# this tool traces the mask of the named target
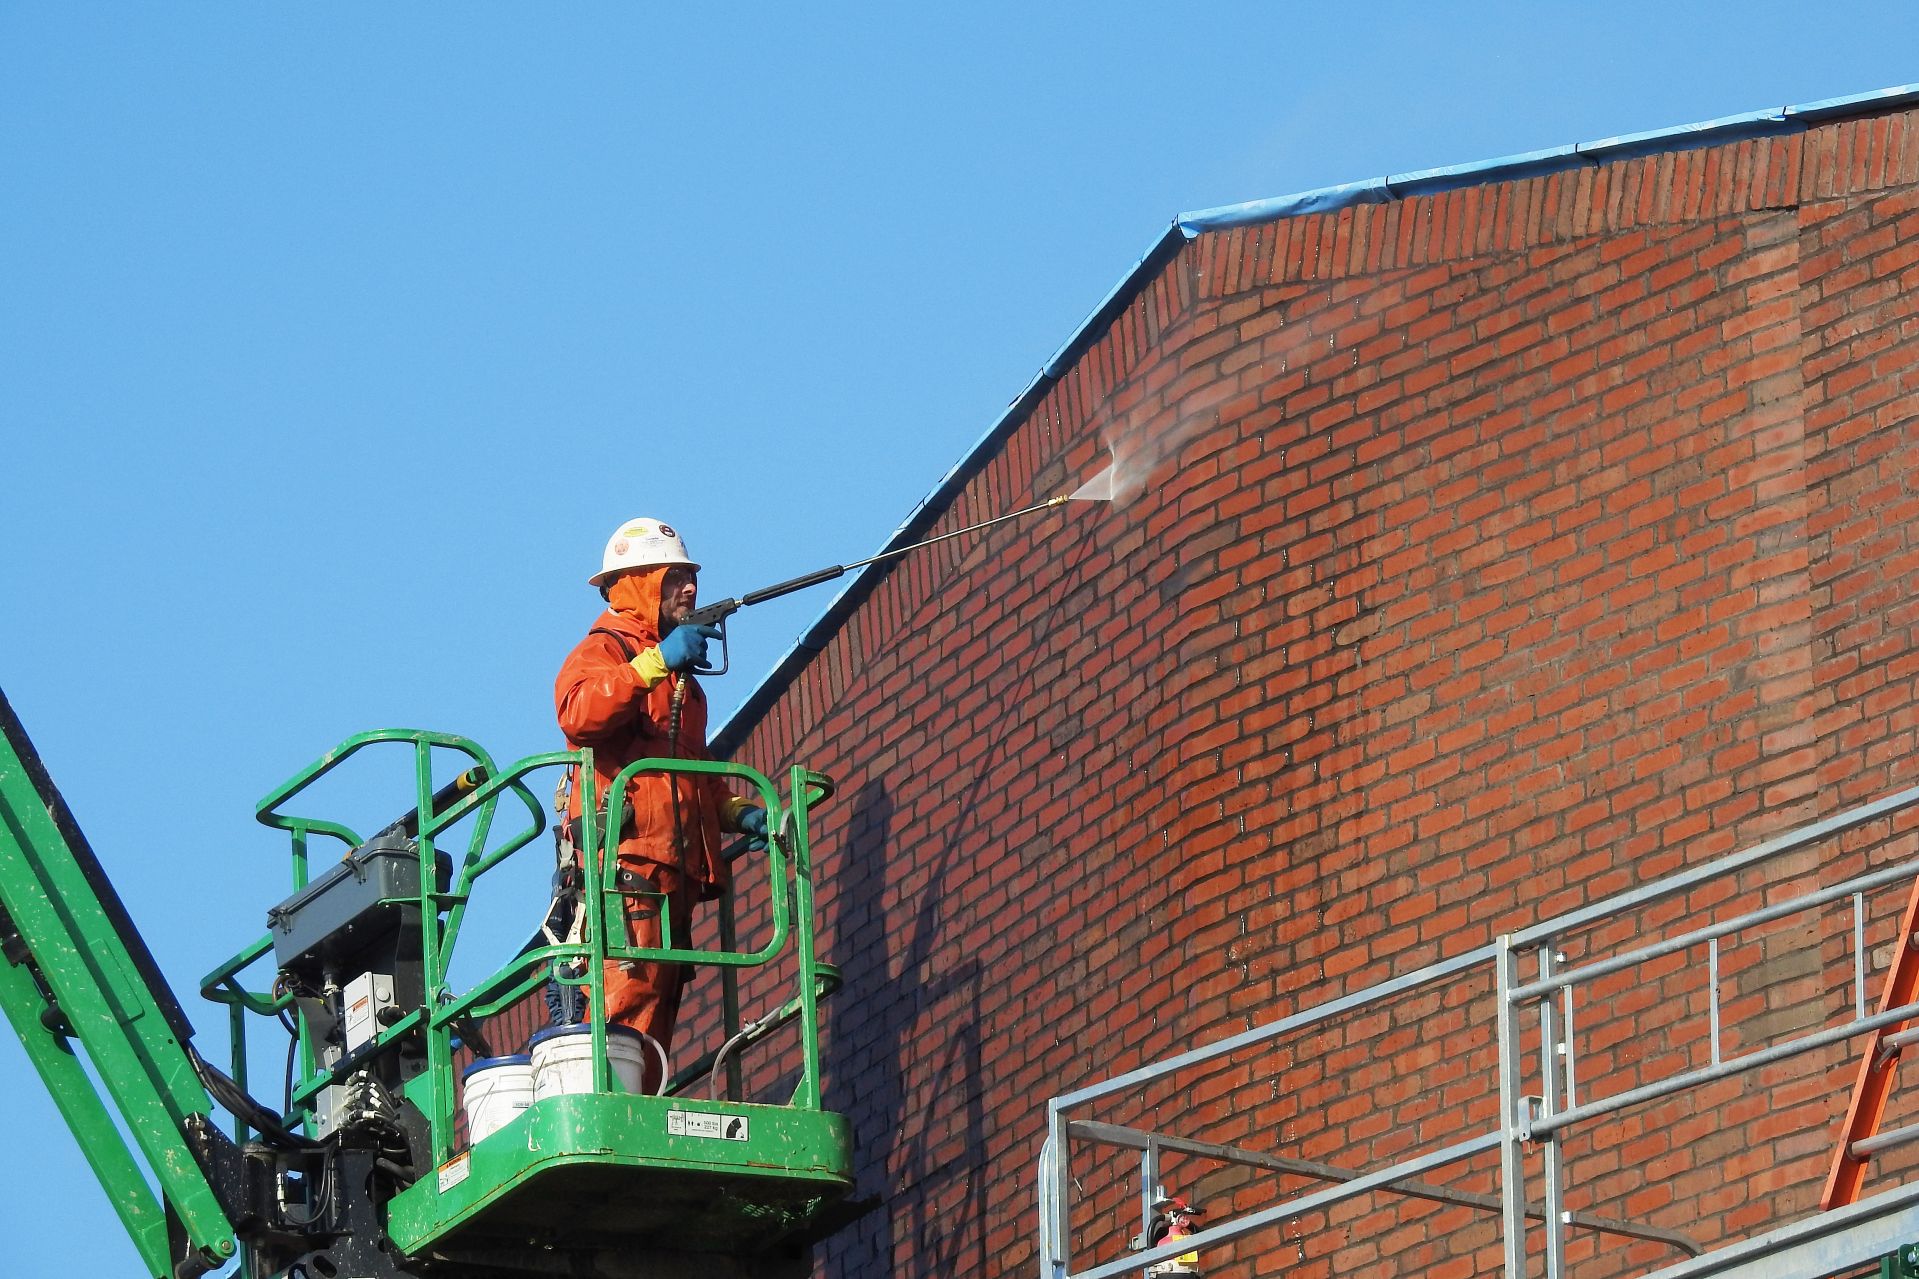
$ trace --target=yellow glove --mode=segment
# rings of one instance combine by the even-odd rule
[[[667,677],[669,670],[659,648],[655,646],[647,649],[631,659],[629,664],[637,674],[644,689],[650,689]]]

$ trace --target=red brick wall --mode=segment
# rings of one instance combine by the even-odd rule
[[[848,973],[827,1014],[827,1099],[856,1122],[865,1192],[886,1204],[823,1249],[826,1276],[1033,1274],[1033,1174],[1047,1098],[1488,941],[1494,936],[1913,782],[1919,505],[1919,132],[1896,115],[1202,235],[1173,259],[980,469],[935,532],[1068,490],[1107,462],[1099,432],[1125,420],[1187,439],[1141,498],[1122,508],[1087,505],[908,556],[759,723],[734,757],[772,772],[801,761],[839,780],[818,839],[824,953]],[[1233,1061],[1101,1116],[1308,1159],[1374,1164],[1493,1114],[1485,984],[1466,982]],[[1804,1213],[1817,1197],[1851,1051],[1691,1101],[1730,1118],[1730,1133],[1657,1110],[1567,1142],[1586,1210],[1685,1230],[1706,1243]],[[1497,1260],[1497,1225],[1483,1212],[1382,1196],[1295,1221],[1207,1258],[1211,1274],[1478,1273]],[[1850,1003],[1833,974],[1849,961],[1790,927],[1727,951],[1729,1034],[1750,1046]],[[1677,969],[1593,1004],[1582,1084],[1645,1078],[1699,1047],[1704,998]],[[1138,1223],[1123,1161],[1086,1163],[1075,1255],[1111,1257]],[[1178,1177],[1218,1211],[1272,1202],[1275,1179],[1190,1165]],[[1756,898],[1885,854],[1862,845],[1808,854],[1745,888]],[[1677,1259],[1657,1244],[1625,1249],[1576,1238],[1581,1274]],[[1454,1183],[1493,1190],[1491,1158]]]

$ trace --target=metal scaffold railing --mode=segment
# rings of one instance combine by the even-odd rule
[[[1887,1001],[1869,1013],[1869,926],[1884,919],[1882,890],[1914,885],[1919,869],[1908,834],[1919,824],[1919,789],[1915,787],[1558,916],[1393,978],[1051,1100],[1037,1175],[1041,1279],[1115,1279],[1120,1275],[1193,1273],[1181,1261],[1359,1200],[1392,1197],[1450,1206],[1496,1229],[1506,1279],[1569,1274],[1568,1243],[1584,1231],[1631,1243],[1652,1260],[1621,1270],[1616,1256],[1604,1273],[1816,1279],[1869,1263],[1919,1237],[1919,1178],[1895,1168],[1869,1199],[1831,1210],[1778,1211],[1734,1229],[1699,1217],[1658,1225],[1625,1194],[1601,1205],[1568,1167],[1567,1139],[1643,1119],[1657,1103],[1705,1097],[1707,1112],[1732,1085],[1764,1092],[1784,1062],[1829,1074],[1856,1056],[1845,1041],[1919,1021],[1919,1004]],[[1390,1158],[1352,1166],[1369,1146],[1321,1131],[1341,1159],[1214,1141],[1145,1121],[1116,1124],[1103,1115],[1164,1104],[1143,1100],[1341,1023],[1395,1024],[1379,1011],[1411,1002],[1469,1016],[1453,1038],[1476,1046],[1489,1078],[1474,1122],[1432,1122],[1387,1144]],[[1167,1160],[1240,1170],[1236,1215],[1157,1242],[1150,1231]],[[1782,927],[1821,1015],[1779,1018],[1777,988],[1743,989],[1776,978],[1747,960],[1728,962],[1741,946],[1782,953]],[[1127,1250],[1080,1175],[1074,1154],[1137,1187],[1142,1228]],[[1671,1019],[1688,1027],[1619,1068],[1620,1008],[1657,998],[1672,1003]],[[1353,1094],[1393,1087],[1395,1054],[1383,1051],[1336,1082]],[[1852,1159],[1878,1159],[1900,1140],[1919,1140],[1918,1125],[1848,1145]],[[1273,1196],[1247,1207],[1247,1178],[1273,1173]],[[1721,1121],[1735,1142],[1754,1106]],[[1099,1238],[1083,1250],[1097,1259],[1075,1264],[1076,1234]],[[1470,1000],[1446,996],[1468,987],[1485,993]],[[1900,934],[1893,951],[1919,943]],[[1689,1113],[1689,1126],[1716,1120]]]

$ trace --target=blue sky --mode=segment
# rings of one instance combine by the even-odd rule
[[[1919,81],[1919,9],[1882,4],[1642,3],[1321,6],[1272,3],[904,6],[80,5],[19,1],[0,13],[0,680],[184,1001],[202,974],[257,935],[287,881],[283,847],[250,819],[254,799],[349,733],[376,726],[465,732],[505,759],[555,747],[550,678],[599,605],[584,583],[615,524],[648,513],[683,529],[712,599],[871,553],[966,451],[1177,212]],[[0,1037],[12,1157],[0,1165],[0,1261],[8,1274],[134,1275],[137,1261],[13,1039]],[[829,587],[735,617],[734,672],[709,686],[717,723],[831,598]],[[538,913],[532,902],[479,937],[510,950]],[[225,1052],[220,1020],[194,1007],[210,1056]],[[371,779],[341,802],[392,808]]]

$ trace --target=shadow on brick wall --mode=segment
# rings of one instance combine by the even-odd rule
[[[917,899],[909,929],[888,929],[882,904],[892,852],[894,806],[885,782],[874,780],[861,787],[851,808],[832,925],[845,961],[846,982],[834,1002],[861,1010],[852,1032],[836,1044],[826,1068],[826,1108],[849,1116],[854,1126],[859,1196],[877,1196],[882,1206],[829,1243],[821,1272],[836,1279],[882,1274],[939,1276],[985,1272],[985,1186],[981,1176],[986,1118],[981,1084],[980,965],[971,959],[927,979],[941,944],[944,871],[956,861],[957,831],[935,861],[931,881]]]
[[[832,1279],[995,1274],[990,1206],[1005,1190],[988,1179],[1008,1175],[991,1157],[1010,1126],[1007,1053],[988,1055],[992,1034],[984,1007],[1010,975],[980,953],[1006,955],[1003,938],[981,938],[976,930],[996,927],[978,914],[991,866],[1005,872],[1010,863],[980,851],[1008,816],[1002,793],[1018,755],[1007,750],[1008,722],[995,710],[957,713],[949,700],[928,711],[927,732],[967,734],[983,747],[973,762],[957,764],[964,789],[950,808],[956,817],[933,826],[907,805],[927,787],[925,777],[871,778],[853,794],[844,831],[833,851],[835,892],[822,909],[828,952],[844,971],[844,985],[833,998],[824,1074],[826,1108],[850,1117],[856,1142],[857,1196],[876,1196],[881,1206],[825,1244],[820,1273]],[[1020,672],[1009,684],[995,686],[1000,706],[1029,706],[1049,665],[1015,644],[1005,669]],[[1071,615],[1065,588],[1030,599],[1019,619],[1024,636],[1052,636]],[[1057,582],[1078,583],[1099,544],[1096,521],[1087,519],[1061,559]],[[982,563],[1006,562],[1011,548],[980,546],[974,553]]]

